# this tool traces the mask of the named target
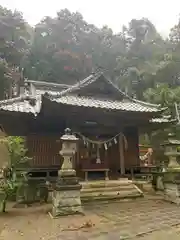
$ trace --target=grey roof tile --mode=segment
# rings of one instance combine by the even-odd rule
[[[39,95],[44,95],[46,93],[50,94],[52,96],[56,96],[56,95],[61,93],[57,91],[48,90],[36,89],[36,94]]]
[[[82,96],[75,96],[76,89],[82,88],[98,80],[103,74],[100,72],[95,74],[91,74],[90,76],[74,85],[67,88],[67,85],[62,87],[66,88],[60,92],[56,92],[58,91],[56,84],[40,82],[35,82],[35,84],[39,84],[40,88],[36,88],[36,92],[34,96],[26,96],[3,101],[0,102],[0,110],[21,112],[32,113],[36,115],[40,112],[42,101],[42,96],[49,99],[50,101],[54,101],[58,103],[75,106],[91,108],[95,108],[111,110],[127,111],[136,112],[159,112],[163,110],[159,108],[159,105],[152,104],[136,100],[128,96],[124,93],[108,79],[104,77],[104,81],[108,81],[116,90],[120,94],[123,96],[123,101],[118,100],[98,99],[98,97],[93,98]],[[36,100],[34,105],[30,103],[32,99]],[[33,80],[28,83],[34,84]],[[41,87],[45,84],[49,86]],[[151,121],[161,121],[156,119]]]
[[[51,101],[54,101],[58,103],[70,105],[75,106],[94,108],[108,109],[111,110],[132,111],[135,112],[156,112],[159,110],[155,107],[151,106],[146,106],[139,103],[132,102],[128,101],[126,102],[107,100],[103,100],[92,98],[75,96],[66,95],[68,96],[63,96],[59,98],[51,98]]]
[[[155,123],[168,123],[172,122],[172,123],[177,121],[178,120],[174,119],[162,117],[163,118],[154,118],[150,120],[150,122]]]
[[[107,77],[106,78],[102,72],[98,72],[91,74],[91,75],[84,79],[71,86],[69,86],[69,88],[63,90],[59,93],[56,94],[52,93],[54,94],[49,93],[49,97],[55,98],[59,98],[66,95],[72,94],[77,90],[81,89],[93,83],[94,82],[98,81],[102,75],[104,77],[104,81],[108,82],[111,86],[112,85],[115,90],[124,98],[138,104],[147,106],[159,108],[160,106],[160,105],[148,103],[146,102],[140,101],[136,99],[132,98],[125,93],[109,79]]]
[[[24,97],[12,98],[14,99],[9,99],[2,101],[0,101],[0,110],[14,112],[31,113],[35,115],[37,115],[40,111],[41,107],[41,103],[42,101],[40,96],[38,96],[35,98],[28,96],[22,96]]]

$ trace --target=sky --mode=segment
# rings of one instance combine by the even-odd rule
[[[32,25],[34,25],[41,20],[43,16],[55,16],[57,11],[61,9],[67,8],[71,11],[79,11],[83,15],[85,20],[96,25],[96,26],[101,27],[104,25],[107,25],[112,28],[114,32],[120,32],[123,24],[127,25],[129,21],[133,18],[138,19],[144,17],[149,19],[156,27],[159,32],[164,36],[168,36],[169,30],[172,26],[176,24],[180,15],[180,0],[151,0],[147,1],[143,0],[112,0],[108,1],[102,0],[89,0],[91,1],[83,0],[52,0],[48,1],[42,0],[0,0],[0,5],[12,9],[16,9],[20,11],[24,14],[24,18]]]

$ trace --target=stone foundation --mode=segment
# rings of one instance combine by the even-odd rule
[[[156,190],[163,191],[164,191],[163,177],[164,176],[157,176],[156,185]]]
[[[78,190],[74,190],[54,191],[52,195],[52,200],[53,206],[52,213],[53,217],[72,214],[81,213],[83,212],[82,209],[80,195],[80,189]]]
[[[180,203],[180,184],[172,183],[165,183],[164,186],[164,198],[167,202],[168,201],[175,203],[179,205]]]
[[[78,180],[76,177],[72,176],[73,177],[59,177],[58,181],[57,182],[56,187],[52,194],[52,205],[53,203],[52,212],[52,216],[55,217],[66,215],[81,213],[83,213],[82,207],[81,204],[80,192],[81,186],[78,182]]]
[[[172,169],[171,169],[166,172],[164,172],[164,176],[163,180],[164,184],[164,199],[171,202],[175,203],[179,205],[180,203],[180,170],[176,171]]]

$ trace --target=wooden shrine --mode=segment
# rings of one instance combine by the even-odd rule
[[[79,139],[77,155],[72,160],[78,176],[83,179],[94,178],[117,178],[130,172],[131,167],[140,166],[139,153],[139,141],[138,132],[141,127],[151,124],[154,119],[161,118],[164,109],[157,105],[139,101],[128,96],[124,93],[105,76],[102,72],[97,72],[71,86],[52,83],[31,81],[27,80],[21,88],[19,97],[6,100],[0,102],[0,123],[3,127],[8,135],[22,136],[26,138],[28,153],[32,158],[30,164],[32,169],[37,172],[38,176],[43,176],[45,168],[48,172],[48,177],[55,176],[62,163],[61,157],[59,154],[61,147],[61,143],[60,139],[66,127],[70,127]]]

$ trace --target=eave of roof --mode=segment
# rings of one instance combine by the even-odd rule
[[[49,99],[49,101],[54,102],[65,105],[81,107],[89,108],[104,109],[111,111],[135,112],[146,113],[157,113],[157,112],[161,113],[161,109],[158,110],[157,108],[150,106],[145,106],[138,103],[132,102],[126,101],[128,102],[115,101],[107,100],[103,100],[91,98],[74,96],[70,95],[66,95],[68,96],[63,96],[59,98],[53,98]],[[42,103],[44,96],[46,99],[46,95],[42,96],[38,95],[34,97],[35,96],[24,95],[26,96],[23,96],[11,99],[0,101],[0,111],[19,112],[25,113],[29,113],[35,115],[36,117],[41,110]],[[172,123],[176,121],[177,120],[173,120],[166,116],[166,117],[153,118],[148,122],[152,123]]]
[[[1,101],[0,102],[0,111],[18,112],[25,113],[29,113],[35,115],[35,116],[40,112],[41,108],[42,100],[41,101],[41,96],[37,96],[35,97],[26,95],[20,97],[9,99]]]
[[[119,101],[105,100],[93,98],[76,96],[70,95],[66,95],[58,98],[57,97],[53,98],[52,97],[49,99],[50,101],[59,103],[64,105],[68,105],[80,107],[92,108],[96,108],[103,109],[120,111],[133,112],[147,112],[152,113],[161,112],[161,109],[157,109],[156,107],[149,106],[145,106],[139,103],[127,101]]]
[[[165,118],[161,117],[163,118],[154,118],[149,121],[151,123],[155,123],[157,124],[168,123],[166,124],[171,123],[176,123],[177,121],[177,119],[169,119]]]

